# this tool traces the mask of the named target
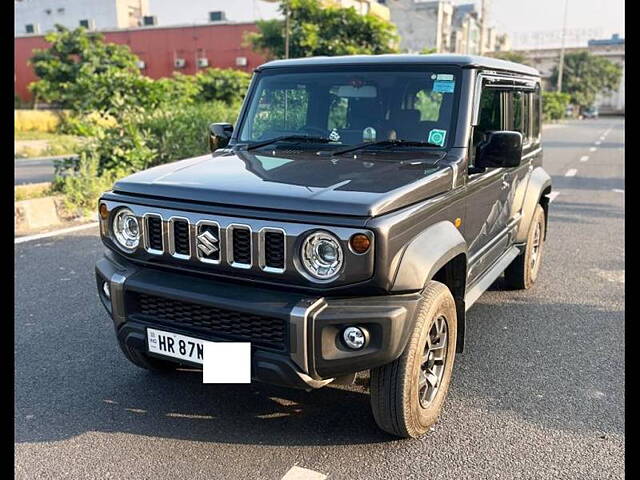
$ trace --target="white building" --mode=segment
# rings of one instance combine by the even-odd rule
[[[127,28],[142,25],[143,17],[149,15],[149,0],[144,0],[15,0],[15,35],[34,34],[40,34],[55,30],[55,24],[60,24],[70,29],[82,26],[91,30],[101,29]]]

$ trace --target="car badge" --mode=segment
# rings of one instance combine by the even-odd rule
[[[218,238],[208,231],[205,231],[197,236],[197,248],[201,250],[204,254],[208,256],[218,251],[219,249],[217,245],[218,241]]]

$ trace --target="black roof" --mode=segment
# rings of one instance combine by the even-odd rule
[[[505,71],[534,76],[540,76],[539,72],[534,68],[517,63],[489,57],[454,54],[430,54],[426,55],[412,54],[384,54],[378,55],[322,56],[270,61],[258,67],[257,71],[268,68],[308,66],[343,65],[400,64],[418,64],[451,65],[469,68],[481,68],[493,70]]]

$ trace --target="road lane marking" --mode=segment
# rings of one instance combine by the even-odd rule
[[[326,480],[327,476],[319,472],[314,471],[309,469],[302,468],[297,466],[293,466],[282,478],[281,480]]]
[[[576,175],[577,173],[577,169],[570,169],[565,173],[565,177],[572,177]]]
[[[557,191],[553,191],[548,195],[549,201],[549,203],[553,202],[557,197],[557,196],[561,193]]]
[[[72,227],[62,229],[51,232],[44,233],[27,236],[19,237],[14,240],[14,244],[19,244],[27,242],[34,240],[42,239],[83,230],[91,228],[98,226],[98,222],[92,222],[92,223],[80,225]]]
[[[624,195],[625,191],[624,189],[612,189],[612,191],[618,193],[623,193]]]
[[[596,147],[592,147],[588,150],[591,152],[595,152],[597,149]]]
[[[585,162],[589,160],[589,156],[585,155],[580,158],[580,162]]]
[[[596,144],[597,146],[601,144],[602,142],[599,140],[595,142],[595,146]]]

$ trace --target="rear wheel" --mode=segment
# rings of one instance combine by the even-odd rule
[[[417,437],[427,432],[432,425],[436,423],[446,397],[451,377],[455,355],[457,331],[457,318],[454,300],[448,288],[442,283],[431,280],[423,292],[423,299],[416,315],[414,329],[402,355],[395,361],[371,371],[370,386],[372,408],[374,417],[379,427],[387,432],[400,437]]]
[[[528,289],[535,283],[539,270],[541,262],[545,235],[545,214],[542,207],[539,203],[535,208],[534,215],[529,230],[525,251],[518,256],[509,266],[505,271],[505,281],[507,288],[514,289]]]

